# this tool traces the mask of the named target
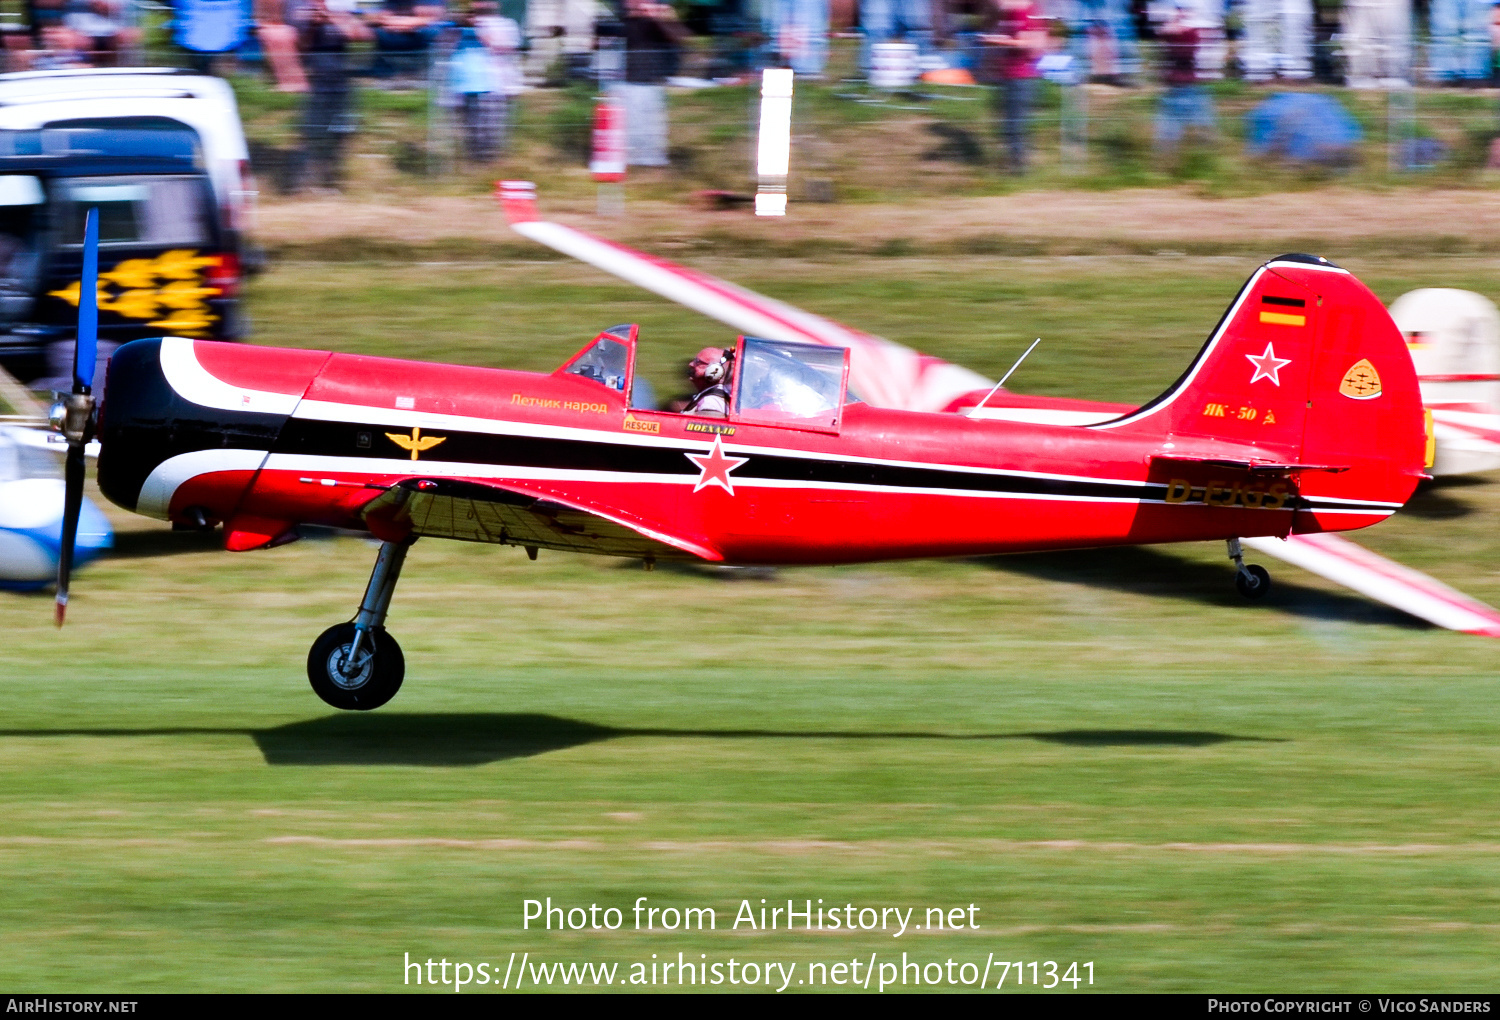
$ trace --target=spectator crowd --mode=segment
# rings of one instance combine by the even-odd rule
[[[775,63],[812,77],[825,73],[830,34],[853,32],[863,40],[862,66],[871,67],[873,47],[897,41],[914,47],[919,71],[963,71],[976,80],[994,69],[995,24],[1001,0],[677,0],[672,4],[647,0],[326,0],[329,12],[359,23],[375,56],[359,70],[385,82],[424,84],[431,60],[455,49],[485,49],[505,76],[507,61],[538,79],[556,62],[586,67],[600,37],[625,35],[632,52],[662,51],[648,61],[669,65],[688,32],[714,39],[713,77],[731,76]],[[1202,78],[1232,73],[1251,81],[1315,79],[1361,86],[1420,78],[1432,82],[1484,82],[1494,75],[1496,0],[1029,0],[1031,14],[1047,37],[1046,51],[1068,55],[1077,70],[1092,79],[1131,84],[1152,77],[1147,44],[1174,21],[1197,32],[1195,69]],[[110,66],[141,52],[145,9],[168,12],[172,40],[192,55],[233,54],[267,62],[281,87],[297,92],[308,88],[300,41],[311,0],[7,0],[18,8],[4,24],[8,71],[63,66]],[[465,57],[465,80],[472,88],[479,61]]]
[[[1003,168],[1019,174],[1027,168],[1029,125],[1039,79],[1160,87],[1154,134],[1157,146],[1171,149],[1190,133],[1213,136],[1217,117],[1206,81],[1233,76],[1251,82],[1315,80],[1391,88],[1414,82],[1486,84],[1495,79],[1500,41],[1500,0],[938,0],[678,0],[675,6],[656,0],[167,0],[150,7],[166,14],[172,41],[202,70],[223,56],[261,64],[279,90],[302,95],[301,148],[294,174],[298,187],[338,188],[347,136],[354,130],[353,89],[358,78],[385,88],[426,88],[451,115],[462,155],[473,162],[490,162],[504,151],[512,100],[531,82],[590,78],[617,99],[626,127],[627,162],[636,166],[668,164],[667,82],[695,84],[744,80],[760,66],[789,66],[805,77],[825,74],[830,35],[850,32],[862,38],[860,61],[872,79],[927,81],[989,85]],[[139,0],[23,0],[19,22],[3,26],[8,71],[127,65],[142,59],[145,21]],[[683,78],[683,47],[692,33],[710,38],[694,71],[702,77]]]

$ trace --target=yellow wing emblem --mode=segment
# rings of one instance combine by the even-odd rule
[[[400,434],[386,433],[387,437],[399,447],[410,452],[412,461],[418,460],[420,454],[444,442],[447,437],[440,437],[422,436],[419,427],[414,427],[410,436]]]

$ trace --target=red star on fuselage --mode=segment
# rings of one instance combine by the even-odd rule
[[[713,445],[707,454],[684,453],[702,472],[692,491],[696,492],[710,485],[718,485],[732,496],[734,492],[730,472],[747,462],[749,458],[726,456],[722,449],[721,437],[716,435]]]

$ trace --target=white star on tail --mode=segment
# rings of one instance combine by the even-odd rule
[[[1244,355],[1253,364],[1255,371],[1249,383],[1253,383],[1261,379],[1268,379],[1275,385],[1279,386],[1279,380],[1278,373],[1281,368],[1291,363],[1291,359],[1283,359],[1276,357],[1272,344],[1268,342],[1263,355]]]
[[[717,485],[733,496],[734,492],[730,472],[747,462],[748,458],[734,457],[725,455],[722,449],[721,437],[716,435],[708,455],[685,453],[686,457],[702,472],[692,491],[696,492],[710,485]]]

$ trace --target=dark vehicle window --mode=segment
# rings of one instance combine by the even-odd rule
[[[37,233],[38,223],[37,206],[23,205],[19,206],[0,206],[0,322],[11,322],[26,314],[33,302],[33,293],[38,279],[40,262]]]
[[[211,232],[200,179],[192,176],[140,175],[134,176],[73,178],[58,182],[59,223],[64,246],[78,247],[82,242],[85,214],[90,206],[100,209],[100,245],[199,246],[211,243]]]

